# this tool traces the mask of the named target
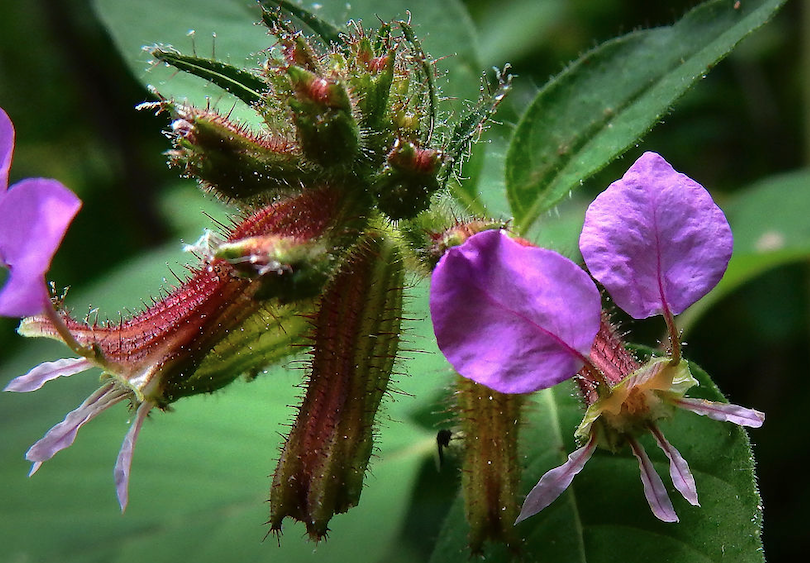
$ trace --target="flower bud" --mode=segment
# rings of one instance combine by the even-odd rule
[[[172,124],[174,147],[169,153],[171,165],[181,168],[185,174],[201,181],[204,187],[226,200],[266,202],[279,195],[292,193],[305,183],[311,183],[315,177],[316,170],[301,163],[293,143],[282,136],[267,133],[260,135],[249,132],[246,128],[230,121],[213,110],[179,106],[172,106],[173,112],[177,117]]]
[[[214,251],[213,258],[226,261],[233,266],[237,275],[252,279],[260,278],[262,286],[256,293],[255,298],[273,297],[285,302],[318,295],[328,277],[328,266],[331,261],[324,245],[318,241],[301,240],[293,237],[272,234],[241,239],[233,242],[222,243]]]
[[[470,527],[469,544],[472,554],[480,554],[485,541],[501,542],[512,548],[516,547],[517,538],[513,524],[519,512],[518,493],[520,481],[520,471],[517,448],[521,409],[525,399],[522,395],[500,393],[459,375],[456,386],[456,400],[465,446],[462,470],[462,487],[464,495],[466,516]]]
[[[313,348],[307,390],[295,421],[283,447],[270,494],[270,531],[280,532],[283,519],[289,517],[304,523],[311,538],[319,541],[327,532],[330,518],[358,504],[366,471],[373,447],[374,418],[387,387],[399,344],[402,306],[403,266],[399,250],[389,237],[378,231],[364,236],[351,251],[321,297],[318,310],[311,318],[313,329],[310,337]]]
[[[421,149],[411,142],[397,140],[387,158],[387,165],[374,183],[373,190],[380,210],[394,220],[412,218],[429,207],[432,194],[439,188],[437,176],[441,163],[441,152],[431,149]]]
[[[289,104],[293,111],[293,117],[302,151],[307,159],[322,166],[333,166],[353,163],[359,148],[359,129],[352,114],[352,108],[348,93],[344,84],[336,80],[323,78],[295,65],[288,67],[287,72],[295,95],[289,99]]]

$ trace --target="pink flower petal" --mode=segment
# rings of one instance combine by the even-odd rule
[[[85,358],[68,358],[59,360],[52,362],[46,362],[37,366],[27,373],[12,380],[4,389],[4,391],[19,392],[31,392],[39,389],[48,381],[64,376],[70,376],[87,370],[93,367],[93,364]]]
[[[77,408],[69,413],[62,422],[50,429],[43,438],[36,442],[26,453],[26,459],[34,463],[30,475],[36,472],[43,462],[49,460],[58,452],[72,445],[80,428],[106,409],[126,398],[132,392],[119,388],[114,383],[108,383],[96,391]]]
[[[128,503],[128,486],[131,466],[135,443],[143,423],[151,409],[154,405],[148,401],[144,401],[137,409],[135,420],[131,424],[122,444],[114,469],[114,474],[117,496],[122,513],[125,510]]]
[[[706,416],[714,420],[730,422],[742,426],[757,428],[761,427],[765,419],[765,414],[759,411],[731,404],[715,402],[702,399],[692,398],[683,398],[672,400],[672,403],[679,407],[699,415]]]
[[[553,251],[520,245],[501,231],[486,231],[470,237],[463,245],[452,248],[443,256],[432,275],[430,309],[438,345],[453,367],[462,375],[498,391],[506,393],[526,393],[549,387],[573,376],[582,365],[599,327],[601,302],[599,293],[589,276],[574,263]]]
[[[591,457],[596,448],[596,438],[592,435],[588,443],[571,453],[565,463],[545,473],[527,496],[516,521],[515,525],[536,514],[548,506],[562,494],[570,485],[574,478],[583,468],[586,463]]]
[[[649,458],[640,443],[630,436],[628,440],[634,455],[637,459],[639,463],[641,479],[643,485],[644,493],[653,514],[659,519],[665,522],[678,522],[678,518],[673,506],[662,481],[660,477],[655,470]]]
[[[50,265],[52,258],[61,242],[69,225],[81,206],[80,200],[69,190],[56,180],[46,179],[26,179],[16,184],[0,196],[0,217],[4,218],[0,224],[0,261],[10,268],[10,276],[0,292],[0,316],[25,317],[41,313],[50,304],[44,276]]]
[[[4,110],[0,107],[0,195],[8,188],[8,178],[10,166],[11,165],[15,134],[12,122]]]
[[[608,291],[618,306],[635,318],[640,319],[663,313],[666,307],[674,314],[679,314],[711,290],[723,276],[732,253],[733,239],[725,216],[704,188],[683,174],[676,172],[658,153],[646,152],[636,161],[622,178],[612,184],[594,200],[588,209],[580,240],[580,250],[591,273]]]
[[[653,425],[650,430],[659,446],[664,452],[670,462],[670,474],[674,486],[683,496],[688,502],[694,506],[700,506],[698,499],[697,491],[695,481],[688,464],[677,449],[672,446],[666,439],[658,427]]]

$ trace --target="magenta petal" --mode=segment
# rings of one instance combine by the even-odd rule
[[[637,319],[663,313],[666,306],[674,314],[679,314],[711,290],[723,276],[732,253],[733,241],[730,228],[723,213],[703,187],[685,175],[677,172],[658,154],[647,151],[636,161],[622,178],[609,186],[588,208],[580,240],[580,250],[591,273],[608,291],[618,306]]]
[[[596,448],[596,438],[592,436],[587,444],[572,452],[565,463],[545,473],[527,496],[522,507],[519,515],[515,522],[515,525],[536,514],[548,506],[564,492],[591,457]]]
[[[670,499],[665,488],[662,480],[655,470],[649,458],[640,443],[633,438],[628,438],[632,451],[639,463],[641,479],[643,485],[644,493],[653,514],[659,519],[665,522],[678,522],[678,518]]]
[[[128,503],[128,488],[129,478],[134,448],[138,435],[145,419],[153,406],[151,402],[145,401],[138,407],[135,419],[132,423],[125,437],[116,462],[114,470],[114,476],[117,496],[122,513],[125,510]]]
[[[666,439],[658,427],[652,426],[651,431],[657,443],[670,461],[670,475],[674,486],[683,496],[688,502],[694,506],[700,506],[698,499],[697,491],[695,481],[688,464],[677,449],[672,446]]]
[[[671,402],[679,407],[699,415],[706,416],[714,420],[730,422],[742,426],[757,428],[761,427],[765,419],[765,414],[759,411],[731,404],[715,402],[702,399],[690,398],[681,398]]]
[[[69,413],[62,422],[50,429],[43,438],[36,442],[26,453],[26,459],[34,463],[30,475],[37,471],[42,462],[49,460],[58,452],[72,445],[80,428],[86,423],[106,409],[127,397],[131,392],[118,388],[113,383],[109,383],[96,391],[77,408]]]
[[[84,371],[94,366],[87,358],[68,358],[59,360],[52,362],[46,362],[37,366],[27,373],[12,380],[4,389],[4,391],[19,392],[30,392],[40,389],[46,382],[60,377],[73,375]]]
[[[449,249],[434,270],[431,281],[430,310],[438,345],[448,360],[461,375],[503,393],[526,393],[549,387],[573,376],[581,367],[599,327],[601,302],[599,293],[589,276],[577,265],[553,251],[520,245],[501,231],[487,231],[472,236],[463,245]]]
[[[0,195],[8,188],[8,176],[11,163],[14,144],[14,138],[15,134],[12,122],[4,110],[0,107]]]
[[[70,223],[82,205],[78,197],[56,180],[46,179],[26,179],[12,186],[0,199],[0,217],[4,218],[0,224],[0,261],[10,268],[10,276],[0,292],[0,315],[15,317],[31,316],[42,312],[48,304],[48,293],[45,284],[44,275]]]

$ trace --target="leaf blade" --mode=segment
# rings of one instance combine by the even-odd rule
[[[635,32],[610,41],[587,53],[543,88],[520,121],[511,142],[506,165],[507,195],[519,228],[526,231],[541,213],[559,201],[574,188],[628,148],[655,125],[677,99],[715,64],[724,57],[747,35],[765,23],[783,4],[785,0],[764,0],[744,3],[738,11],[728,1],[712,0],[694,9],[672,26]]]

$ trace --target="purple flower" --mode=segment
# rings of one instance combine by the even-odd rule
[[[25,317],[42,313],[50,304],[49,296],[44,277],[69,225],[81,206],[80,200],[69,190],[56,180],[39,178],[25,179],[8,188],[8,177],[14,142],[14,128],[8,116],[0,107],[0,264],[11,270],[7,282],[0,292],[0,316]]]
[[[698,505],[697,489],[687,462],[661,433],[656,421],[671,416],[677,408],[744,426],[759,427],[764,421],[763,413],[734,405],[684,397],[686,391],[698,383],[691,375],[687,362],[681,359],[674,317],[702,297],[720,281],[732,253],[732,235],[725,217],[702,186],[675,170],[659,155],[647,152],[621,178],[612,184],[588,208],[579,246],[591,274],[604,286],[618,305],[636,319],[662,314],[669,326],[672,349],[668,357],[653,357],[642,365],[624,346],[602,311],[597,287],[579,266],[551,251],[522,245],[501,231],[486,231],[447,251],[434,271],[431,283],[431,310],[437,342],[450,363],[463,376],[502,392],[519,394],[549,387],[578,373],[588,409],[575,435],[583,446],[570,455],[565,463],[545,474],[528,495],[516,523],[544,509],[567,488],[598,446],[614,451],[628,444],[639,463],[644,493],[654,514],[663,521],[678,521],[665,488],[636,436],[650,431],[670,462],[670,476],[677,490],[693,505]]]
[[[43,438],[33,444],[26,454],[26,460],[33,462],[29,475],[33,475],[45,461],[49,460],[58,452],[72,445],[80,428],[108,408],[126,399],[137,403],[137,393],[132,389],[125,386],[115,378],[107,378],[100,388],[89,397],[78,407],[67,415],[64,420],[50,429]],[[26,374],[12,380],[3,391],[28,392],[37,390],[50,380],[83,372],[94,367],[96,363],[86,358],[68,358],[39,365]],[[145,418],[155,404],[145,399],[138,406],[135,417],[123,442],[114,470],[117,495],[122,512],[126,507],[128,500],[128,486],[129,474],[135,441]]]

